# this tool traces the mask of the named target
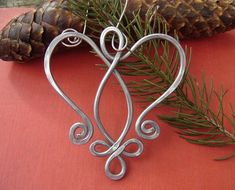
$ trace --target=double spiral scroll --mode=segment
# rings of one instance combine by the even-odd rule
[[[126,36],[116,27],[113,26],[105,28],[100,37],[100,48],[96,45],[92,39],[81,33],[74,31],[67,30],[53,40],[47,49],[44,61],[44,66],[46,75],[51,85],[56,91],[69,105],[74,110],[81,116],[83,123],[76,123],[71,127],[69,135],[72,142],[76,144],[83,144],[89,141],[93,133],[93,127],[91,122],[84,112],[60,89],[57,83],[56,83],[50,70],[50,62],[52,53],[57,45],[67,39],[66,46],[70,48],[70,42],[72,48],[77,43],[84,41],[89,44],[108,67],[108,69],[99,85],[94,102],[94,117],[98,128],[106,140],[95,140],[90,146],[90,151],[92,155],[101,157],[102,156],[108,156],[105,166],[105,175],[111,179],[116,180],[122,179],[126,172],[126,164],[122,156],[123,155],[130,157],[138,157],[143,151],[143,145],[141,141],[135,138],[124,141],[125,137],[129,130],[133,120],[133,108],[131,96],[125,83],[116,68],[119,62],[129,57],[139,46],[148,41],[158,39],[166,40],[170,42],[175,46],[179,53],[180,59],[180,67],[179,72],[175,80],[168,90],[163,94],[154,102],[141,113],[136,122],[135,127],[136,133],[141,137],[145,139],[153,139],[157,138],[160,132],[160,129],[157,123],[151,120],[144,120],[144,117],[155,107],[174,91],[180,83],[183,77],[186,61],[184,51],[178,42],[173,38],[165,34],[152,34],[144,37],[137,41],[131,49],[125,53],[124,52],[128,42]],[[99,110],[100,100],[104,87],[112,74],[114,74],[124,93],[127,105],[128,114],[124,128],[118,139],[114,140],[105,129],[100,118]],[[105,42],[109,34],[113,35],[118,43],[116,48],[112,40],[112,46],[115,53],[109,53],[106,47]],[[110,169],[110,165],[114,158],[120,162],[121,170],[119,173],[113,173]],[[137,150],[133,152],[129,152],[124,149],[131,144],[137,145]],[[96,146],[104,146],[106,151],[99,151]],[[79,134],[76,134],[76,130],[80,128],[83,131]]]

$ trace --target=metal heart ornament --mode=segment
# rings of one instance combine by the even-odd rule
[[[158,137],[160,133],[160,129],[157,123],[151,120],[144,120],[145,116],[155,107],[172,93],[180,83],[183,77],[185,69],[186,60],[184,51],[180,44],[175,39],[168,35],[159,33],[148,35],[140,39],[131,47],[129,51],[124,52],[128,43],[124,34],[116,27],[110,26],[103,30],[100,37],[100,47],[97,46],[93,40],[84,34],[78,32],[70,29],[65,31],[54,39],[50,44],[46,52],[44,60],[44,67],[47,78],[50,83],[55,90],[67,103],[82,119],[82,122],[75,123],[70,129],[69,133],[69,137],[72,143],[77,144],[85,144],[90,140],[93,134],[93,130],[94,126],[89,118],[63,91],[56,82],[51,72],[50,66],[52,53],[57,45],[62,42],[65,46],[72,47],[78,45],[83,41],[89,44],[100,58],[107,65],[108,69],[100,83],[95,96],[93,109],[95,122],[99,130],[104,137],[104,140],[96,140],[90,144],[90,151],[92,155],[100,157],[104,156],[108,157],[106,161],[104,169],[107,177],[113,180],[119,180],[126,174],[126,164],[122,156],[133,157],[138,157],[143,151],[144,147],[142,142],[136,138],[125,140],[125,138],[133,122],[133,108],[132,99],[125,83],[120,74],[116,68],[120,61],[128,58],[139,47],[144,43],[148,41],[157,39],[166,40],[173,44],[179,53],[180,61],[180,66],[177,77],[168,90],[142,112],[135,123],[135,131],[139,137],[150,140]],[[121,87],[125,96],[128,114],[124,128],[118,139],[113,139],[107,131],[102,122],[99,114],[100,106],[100,98],[107,82],[112,74],[115,76]],[[106,47],[105,43],[108,35],[110,33],[116,36],[118,43],[118,47],[113,47],[115,54],[109,52]],[[122,170],[118,173],[113,173],[110,169],[110,165],[113,159],[118,159]],[[136,144],[138,149],[133,152],[129,152],[124,149],[131,144]],[[106,151],[99,151],[96,146],[104,146]],[[79,128],[82,132],[78,134],[76,132]],[[65,44],[64,40],[68,40]]]

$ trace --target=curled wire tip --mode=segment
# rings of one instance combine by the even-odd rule
[[[93,132],[93,127],[90,125],[86,125],[82,123],[78,122],[74,124],[73,124],[70,129],[69,132],[69,137],[70,141],[74,144],[80,144],[78,145],[85,144],[89,141],[92,136]],[[82,131],[79,133],[76,132],[80,129]]]
[[[156,139],[160,134],[160,128],[158,124],[154,121],[150,120],[146,120],[141,124],[137,123],[136,132],[138,135],[139,136],[144,139],[151,140]],[[140,128],[139,126],[140,124]]]
[[[62,44],[67,47],[75,47],[81,44],[82,42],[83,41],[79,38],[75,37],[70,37],[66,39],[64,40],[66,41],[62,41]],[[70,32],[77,32],[75,29],[69,28],[65,30],[61,33],[64,34]]]

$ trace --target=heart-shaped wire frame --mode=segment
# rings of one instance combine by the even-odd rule
[[[83,122],[76,123],[70,128],[69,137],[73,144],[84,144],[89,141],[93,134],[93,126],[89,118],[62,90],[55,81],[50,68],[51,57],[55,47],[66,39],[73,39],[79,41],[79,42],[84,41],[90,45],[96,53],[108,67],[108,69],[99,85],[94,102],[94,117],[98,128],[106,140],[95,140],[90,146],[90,151],[93,156],[109,156],[105,165],[105,175],[111,179],[116,180],[122,179],[126,172],[126,165],[124,160],[121,155],[124,155],[130,157],[138,157],[143,151],[143,145],[141,141],[135,138],[133,138],[123,142],[125,137],[129,130],[133,120],[133,108],[131,96],[125,83],[116,68],[120,61],[128,58],[139,46],[148,41],[157,39],[166,40],[173,44],[179,53],[180,61],[180,66],[177,77],[170,87],[155,101],[142,112],[135,123],[135,129],[138,136],[149,140],[157,138],[160,133],[160,129],[156,121],[148,120],[143,121],[145,116],[155,107],[172,93],[178,86],[183,78],[186,62],[185,54],[183,49],[177,40],[168,35],[159,33],[148,35],[140,39],[132,46],[128,52],[124,53],[123,51],[127,44],[125,36],[117,27],[111,26],[105,29],[101,34],[100,39],[100,49],[93,40],[84,34],[74,31],[68,30],[55,38],[50,44],[45,54],[44,65],[45,72],[49,82],[55,90],[69,105],[77,114],[81,116]],[[125,95],[128,113],[124,129],[118,139],[114,140],[105,129],[100,119],[99,110],[100,99],[106,83],[113,73],[122,88]],[[116,54],[114,55],[108,52],[105,43],[108,34],[113,33],[117,38],[118,44],[118,48],[116,48]],[[110,164],[115,157],[119,160],[121,167],[121,171],[118,173],[112,173],[110,170]],[[128,152],[124,149],[130,144],[136,144],[138,148],[135,152]],[[98,145],[104,146],[108,149],[102,152],[96,150]],[[82,130],[81,134],[76,134],[77,128]]]

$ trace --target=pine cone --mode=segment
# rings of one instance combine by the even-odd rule
[[[73,28],[78,31],[82,31],[84,22],[79,17],[75,16],[70,12],[64,8],[62,8],[67,1],[65,0],[50,0],[42,4],[37,8],[16,18],[12,20],[4,27],[0,33],[0,58],[7,61],[15,60],[20,61],[26,61],[43,55],[46,49],[50,42],[66,28]]]
[[[0,59],[7,60],[26,61],[43,55],[48,45],[54,37],[61,33],[65,28],[73,28],[81,32],[83,28],[84,21],[67,10],[66,7],[67,0],[48,0],[33,11],[24,14],[14,19],[1,30],[0,35]],[[150,6],[156,5],[158,8],[158,15],[161,15],[165,20],[170,30],[169,33],[172,34],[176,32],[181,39],[186,38],[193,38],[206,37],[233,29],[235,25],[235,0],[128,0],[127,16],[132,17],[134,11],[140,10],[141,15],[144,19],[146,12]]]
[[[158,14],[162,16],[166,22],[170,31],[172,34],[176,32],[180,39],[185,39],[194,38],[209,37],[215,34],[224,32],[233,29],[235,26],[235,0],[130,0],[128,11],[132,12],[140,8],[142,17],[144,17],[146,13],[150,6],[154,5],[158,6]]]

